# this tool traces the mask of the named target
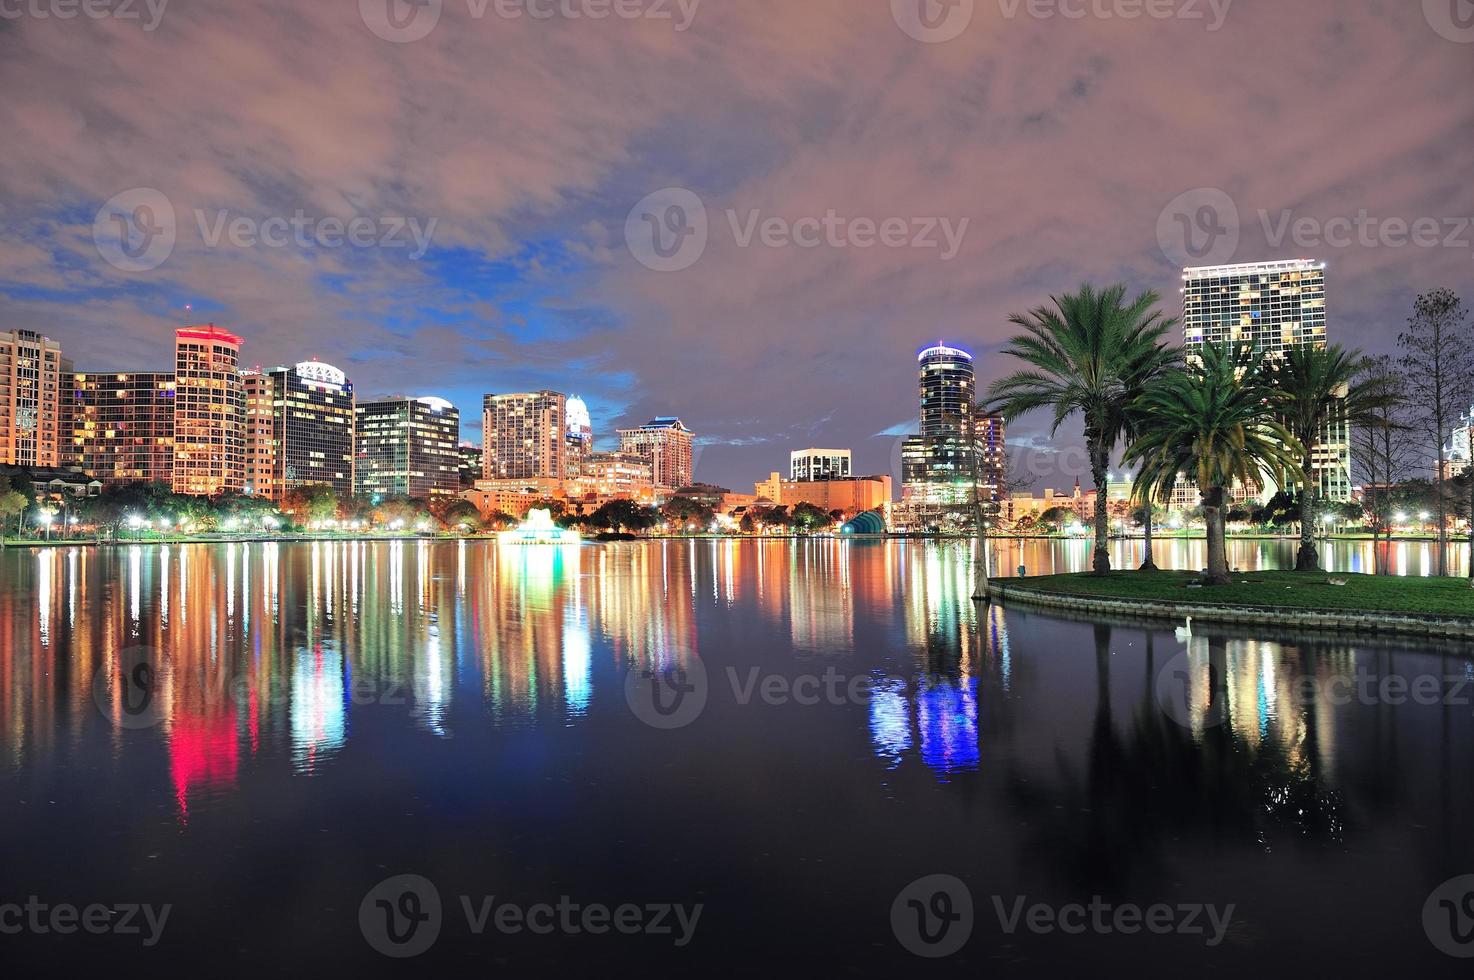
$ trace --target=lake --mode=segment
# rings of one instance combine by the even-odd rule
[[[631,542],[559,547],[416,541],[7,549],[0,560],[0,953],[17,971],[64,975],[95,968],[220,975],[566,975],[573,971],[692,970],[692,975],[1039,976],[1093,969],[1151,976],[1179,973],[1466,975],[1474,936],[1474,804],[1474,660],[1469,647],[1244,628],[1194,630],[974,606],[966,543],[817,540]],[[1089,542],[1002,543],[994,567],[1035,573],[1087,567]],[[1293,554],[1289,542],[1236,542],[1238,567],[1274,567]],[[1355,571],[1370,549],[1333,544],[1327,564]],[[1202,543],[1171,542],[1157,552],[1190,568]],[[1401,568],[1423,575],[1429,553],[1407,544]],[[1140,542],[1116,542],[1118,561],[1136,562]]]

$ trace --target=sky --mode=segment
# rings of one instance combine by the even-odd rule
[[[316,357],[345,369],[360,395],[440,395],[462,407],[464,439],[479,441],[482,394],[551,388],[586,398],[601,447],[612,448],[615,428],[677,414],[699,435],[696,479],[745,490],[804,446],[854,448],[857,473],[899,472],[899,441],[917,420],[915,352],[939,339],[974,350],[982,383],[1009,373],[1007,318],[1089,281],[1160,292],[1165,312],[1178,315],[1182,266],[1306,257],[1327,262],[1330,339],[1376,353],[1391,352],[1417,293],[1448,286],[1474,301],[1474,6],[1471,0],[406,0],[235,3],[188,0],[0,0],[0,329],[31,328],[59,340],[80,371],[167,368],[176,325],[211,321],[244,337],[243,364],[273,366]],[[1031,485],[1068,487],[1085,470],[1073,422],[1052,442],[1044,416],[1014,423],[1015,467]]]

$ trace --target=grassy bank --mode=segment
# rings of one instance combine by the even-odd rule
[[[1141,573],[1128,570],[1099,577],[1086,574],[1060,575],[998,581],[1007,586],[1063,595],[1146,601],[1159,601],[1288,609],[1474,616],[1474,588],[1463,578],[1421,578],[1285,572],[1258,572],[1233,575],[1229,586],[1190,588],[1197,575],[1175,572]],[[1330,584],[1330,579],[1347,582],[1343,587]]]

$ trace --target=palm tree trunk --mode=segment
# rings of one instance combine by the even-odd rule
[[[1153,503],[1149,500],[1146,504],[1144,510],[1144,544],[1145,556],[1140,571],[1159,571],[1158,567],[1154,561],[1154,538],[1153,534],[1154,524]]]
[[[1095,540],[1093,562],[1093,574],[1106,575],[1111,569],[1107,540],[1109,532],[1108,503],[1108,466],[1107,451],[1097,433],[1087,434],[1087,449],[1091,458],[1092,475],[1096,491],[1094,514],[1094,528]]]
[[[1214,585],[1229,584],[1229,571],[1226,552],[1226,529],[1223,508],[1223,502],[1226,494],[1223,487],[1213,487],[1204,491],[1202,496],[1207,534],[1207,584]]]
[[[1318,550],[1315,539],[1318,496],[1318,489],[1313,483],[1314,477],[1312,473],[1311,460],[1304,461],[1305,485],[1302,490],[1300,505],[1300,544],[1296,560],[1296,572],[1315,572],[1321,570]]]

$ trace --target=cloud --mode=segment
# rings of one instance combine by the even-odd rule
[[[1302,255],[1293,243],[1269,244],[1258,212],[1326,220],[1363,211],[1385,218],[1474,216],[1467,164],[1474,141],[1468,50],[1433,33],[1415,4],[1235,3],[1216,33],[1193,21],[1006,18],[1000,5],[983,3],[963,36],[944,44],[921,44],[898,29],[884,0],[702,3],[687,32],[660,21],[473,18],[465,0],[446,0],[442,22],[421,42],[389,44],[364,27],[355,5],[195,2],[170,7],[155,32],[117,21],[22,19],[0,35],[0,125],[7,134],[7,166],[0,171],[0,317],[46,330],[90,368],[163,364],[184,303],[247,337],[247,362],[289,363],[314,354],[348,369],[361,391],[437,390],[476,416],[482,392],[554,386],[590,397],[599,430],[678,413],[703,437],[702,477],[740,487],[780,464],[794,440],[856,447],[859,469],[887,469],[888,440],[870,438],[915,413],[914,349],[941,338],[976,348],[984,381],[1005,373],[1006,316],[1089,279],[1159,289],[1169,310],[1177,303],[1178,271],[1157,246],[1157,216],[1182,191],[1216,186],[1234,199],[1243,229],[1237,260]],[[1416,292],[1447,284],[1472,298],[1470,248],[1327,248],[1333,339],[1387,351]],[[431,252],[421,261],[378,248],[209,248],[198,233],[195,210],[247,216],[406,217],[438,221]],[[935,248],[742,245],[726,214],[765,219],[968,220],[966,236],[949,262]],[[180,216],[176,248],[156,271],[128,274],[106,265],[92,246],[92,216],[101,202],[130,187],[157,187]],[[688,188],[704,200],[712,229],[700,261],[678,273],[651,272],[624,248],[625,218],[636,201],[668,185]],[[1043,417],[1013,426],[1020,440],[1048,435]]]

